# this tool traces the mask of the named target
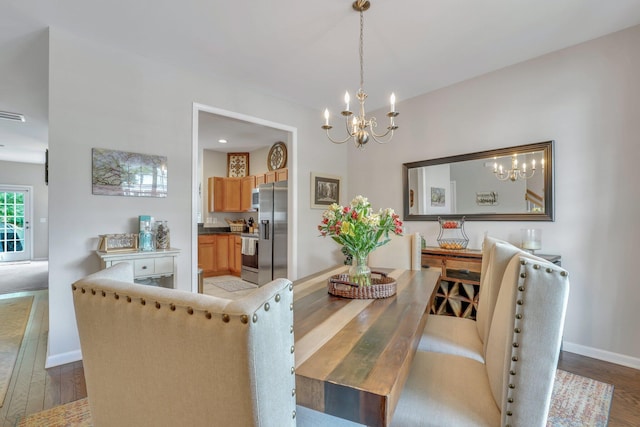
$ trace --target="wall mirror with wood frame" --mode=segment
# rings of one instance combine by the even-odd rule
[[[466,220],[517,221],[554,221],[554,211],[553,140],[537,143],[408,163],[403,163],[403,204],[405,221],[425,221],[464,216]]]

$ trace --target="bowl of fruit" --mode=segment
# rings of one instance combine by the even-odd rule
[[[441,227],[445,229],[453,229],[458,228],[460,227],[460,223],[457,221],[452,221],[449,220],[441,222]]]
[[[438,243],[440,247],[444,249],[455,250],[466,249],[469,240],[463,239],[438,239]]]

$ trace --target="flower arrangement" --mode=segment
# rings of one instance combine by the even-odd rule
[[[343,246],[343,252],[347,252],[355,258],[358,265],[363,265],[368,270],[366,266],[366,260],[370,252],[390,241],[389,234],[402,235],[402,222],[392,208],[382,209],[375,213],[367,199],[359,194],[351,202],[349,206],[341,206],[334,203],[322,214],[322,220],[318,228],[323,237],[329,236],[337,243]],[[367,277],[365,270],[363,277],[356,277],[355,282],[359,284],[370,284],[370,269]],[[350,273],[352,280],[354,275]]]

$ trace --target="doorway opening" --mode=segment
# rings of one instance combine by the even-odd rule
[[[204,125],[200,122],[213,115],[219,123],[230,122],[240,122],[257,127],[261,127],[269,131],[279,131],[288,146],[288,178],[289,184],[287,213],[288,219],[288,243],[287,266],[288,272],[287,277],[291,280],[295,279],[297,268],[297,239],[293,239],[297,234],[298,219],[297,180],[297,128],[288,125],[272,122],[264,119],[200,104],[194,102],[192,114],[192,234],[192,291],[197,292],[198,286],[198,265],[197,261],[198,245],[198,223],[202,221],[206,212],[203,208],[203,195],[206,191],[206,182],[203,177],[202,160],[205,141],[201,141],[201,133]]]

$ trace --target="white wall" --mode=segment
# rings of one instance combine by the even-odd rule
[[[168,220],[171,230],[171,244],[183,251],[178,258],[178,287],[185,290],[192,289],[192,249],[198,199],[191,182],[197,172],[192,170],[192,110],[194,102],[297,128],[298,147],[289,147],[289,167],[297,170],[296,195],[299,223],[290,225],[297,239],[298,264],[293,279],[333,265],[340,250],[332,241],[318,238],[316,225],[319,221],[319,211],[310,210],[309,173],[312,168],[329,174],[346,175],[346,147],[328,144],[320,128],[322,113],[246,89],[236,82],[195,74],[109,48],[53,28],[50,32],[49,72],[50,222],[50,323],[47,367],[80,359],[80,353],[70,288],[72,282],[99,269],[99,261],[94,252],[99,234],[136,231],[136,216],[143,213]],[[139,198],[96,196],[91,194],[91,147],[105,148],[168,156],[168,198]]]
[[[472,247],[479,248],[484,231],[517,244],[520,228],[534,226],[543,229],[542,243],[543,253],[562,254],[562,264],[571,274],[571,291],[564,336],[565,349],[640,368],[640,323],[637,314],[640,303],[640,288],[635,267],[640,239],[640,189],[636,183],[640,158],[638,143],[640,131],[640,26],[534,59],[422,96],[399,102],[399,129],[392,143],[380,146],[373,143],[364,151],[349,150],[350,177],[348,193],[368,196],[375,207],[391,207],[402,211],[401,170],[402,163],[555,139],[556,222],[466,222],[465,227]],[[436,222],[408,222],[408,232],[424,232],[428,244],[434,245],[439,230]],[[394,80],[389,79],[390,91]]]
[[[45,165],[34,163],[24,163],[0,161],[0,184],[4,184],[30,186],[33,188],[32,197],[32,210],[33,214],[31,226],[33,241],[32,259],[44,260],[48,258],[48,190],[45,180]]]
[[[21,113],[25,115],[28,126],[23,123],[3,120],[0,124],[0,140],[5,146],[0,152],[0,160],[24,163],[35,163],[44,164],[47,144],[48,76],[48,30],[43,30],[12,38],[11,42],[0,45],[0,110]]]

